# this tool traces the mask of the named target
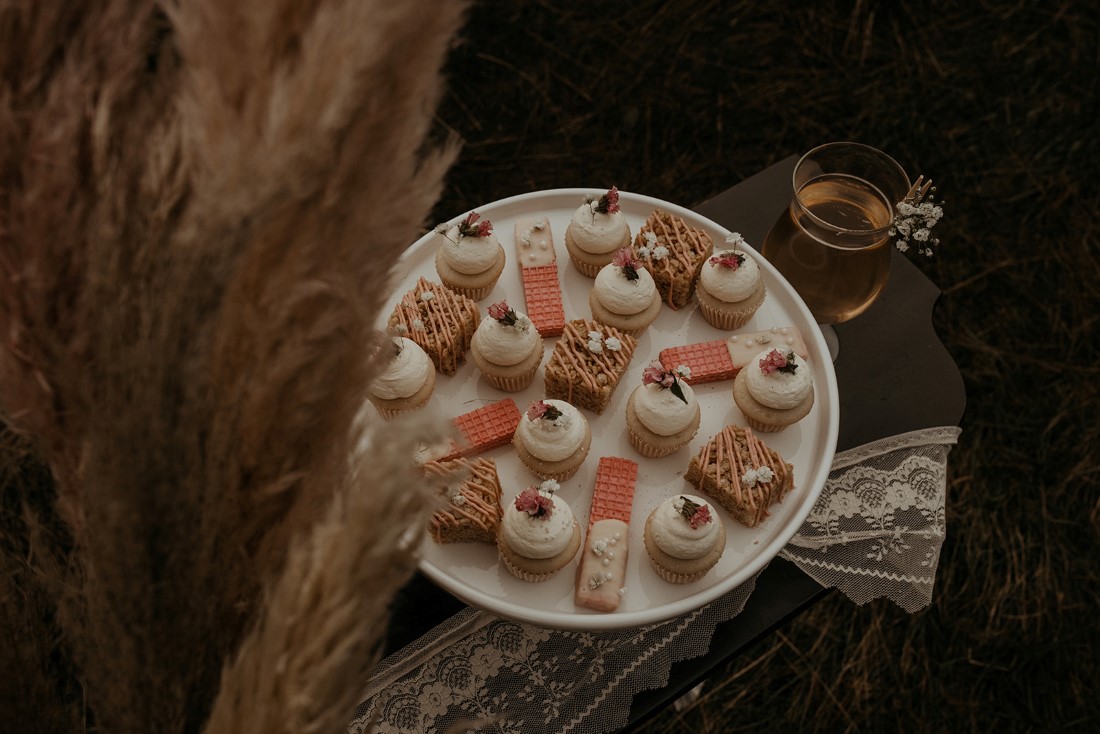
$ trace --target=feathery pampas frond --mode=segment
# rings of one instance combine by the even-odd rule
[[[412,466],[406,459],[416,447],[410,436],[431,436],[413,423],[379,426],[376,420],[365,441],[368,450],[356,454],[348,484],[340,488],[322,521],[292,546],[284,572],[269,594],[262,617],[243,644],[237,657],[226,672],[205,734],[260,734],[336,732],[347,726],[368,671],[379,655],[386,630],[377,621],[386,617],[389,597],[377,594],[377,589],[392,589],[406,580],[413,567],[409,545],[421,539],[423,501],[407,488],[415,483]]]
[[[353,509],[349,456],[361,438],[354,420],[375,366],[368,355],[395,258],[416,236],[435,199],[454,150],[431,151],[425,141],[440,85],[439,68],[462,16],[461,2],[399,3],[328,0],[314,2],[101,0],[89,4],[20,3],[0,8],[0,225],[0,408],[12,426],[30,438],[56,478],[59,509],[74,533],[70,572],[53,579],[60,628],[73,647],[94,719],[102,731],[199,731],[206,720],[226,658],[249,628],[262,641],[246,643],[221,685],[242,691],[252,655],[272,656],[270,645],[304,641],[277,633],[278,612],[257,613],[260,589],[269,582],[273,601],[283,599],[286,548],[298,548],[285,573],[309,575],[324,551],[350,553],[332,542],[333,497]],[[314,609],[339,611],[326,629],[332,640],[346,632],[345,655],[370,647],[362,619],[352,624],[338,600]],[[398,485],[379,481],[371,492],[380,525],[411,517]],[[331,722],[348,695],[339,689],[318,690],[310,720]],[[402,574],[347,577],[375,584],[372,598],[389,599]],[[290,647],[282,652],[291,667],[309,668]],[[364,661],[335,658],[327,663],[348,670]],[[318,593],[340,587],[334,573]],[[385,619],[372,616],[374,636]],[[356,694],[363,681],[347,681]]]

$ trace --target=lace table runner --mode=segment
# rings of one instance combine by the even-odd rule
[[[641,691],[666,686],[672,663],[706,654],[716,626],[740,613],[756,585],[756,577],[699,610],[659,624],[609,632],[584,632],[543,629],[467,608],[384,661],[375,670],[348,731],[402,734],[479,731],[512,733],[563,732],[607,732],[626,726],[633,697]],[[859,604],[884,595],[910,612],[929,604],[945,528],[946,457],[961,431],[953,426],[905,433],[836,455],[827,484],[805,523],[781,554],[824,586],[835,587]]]

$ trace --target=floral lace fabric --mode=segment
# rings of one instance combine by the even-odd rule
[[[884,439],[837,455],[824,490],[805,522],[780,555],[796,565],[823,586],[837,588],[859,605],[885,595],[910,613],[930,604],[941,547],[946,534],[945,499],[947,453],[960,435],[959,428],[947,427],[918,431]]]
[[[716,626],[740,613],[755,587],[756,577],[705,607],[661,624],[607,632],[582,632],[545,629],[505,619],[468,607],[411,645],[385,659],[374,672],[348,731],[354,734],[457,733],[471,731],[513,733],[614,731],[626,725],[634,695],[667,684],[672,663],[706,654]],[[781,554],[824,586],[837,587],[858,604],[885,595],[910,612],[929,604],[945,527],[944,502],[947,454],[959,435],[958,428],[946,427],[903,434],[837,455],[823,493],[803,525]]]

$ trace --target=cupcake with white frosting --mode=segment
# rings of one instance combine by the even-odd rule
[[[513,443],[520,461],[540,478],[562,481],[574,475],[587,456],[591,446],[591,429],[586,419],[576,407],[562,400],[549,399],[535,401],[521,418],[513,437]]]
[[[665,499],[648,517],[644,530],[644,544],[654,569],[662,579],[671,583],[684,584],[698,580],[714,567],[724,552],[726,537],[724,526],[714,509],[703,499],[693,495],[679,495]]]
[[[599,197],[589,196],[575,212],[565,232],[565,244],[571,260],[576,269],[587,277],[594,278],[601,268],[612,260],[616,251],[630,244],[631,238],[629,227],[619,207],[619,192],[615,186]]]
[[[661,308],[661,297],[652,276],[633,255],[629,248],[623,248],[616,252],[611,263],[601,268],[596,276],[594,285],[589,295],[589,303],[593,318],[602,323],[637,337],[659,316]]]
[[[488,318],[483,318],[473,336],[471,347],[472,359],[492,386],[507,392],[516,392],[524,389],[530,385],[543,357],[543,346],[542,339],[535,326],[525,314],[510,307],[506,300],[488,306]]]
[[[494,233],[491,221],[481,219],[477,212],[471,212],[463,221],[456,225],[439,227],[439,246],[436,251],[435,264],[438,275],[446,287],[475,301],[486,297],[499,279],[505,265],[505,251]]]
[[[570,506],[556,494],[557,482],[549,480],[536,487],[525,488],[510,504],[504,507],[497,539],[497,545],[504,565],[513,576],[528,582],[538,582],[546,580],[570,562],[576,555],[581,543],[581,532]]]
[[[659,458],[673,453],[689,443],[697,433],[701,417],[700,407],[695,395],[687,380],[690,376],[690,369],[682,364],[674,370],[665,370],[659,361],[655,361],[643,371],[643,382],[633,390],[628,400],[626,411],[626,422],[631,445],[646,458]]]
[[[814,401],[813,381],[808,364],[791,349],[772,349],[761,352],[740,371],[734,380],[733,397],[744,416],[747,425],[759,432],[776,432],[802,419],[809,413]]]
[[[738,247],[745,242],[739,233],[733,233],[726,238],[727,249],[715,252],[702,266],[696,292],[702,315],[709,324],[723,330],[733,330],[744,326],[753,316],[765,299],[765,289],[759,268],[755,260]]]
[[[400,413],[419,408],[426,404],[433,393],[436,381],[436,368],[426,352],[416,342],[404,337],[395,337],[391,339],[392,349],[391,357],[382,374],[375,378],[368,389],[368,397],[382,416],[388,419]]]

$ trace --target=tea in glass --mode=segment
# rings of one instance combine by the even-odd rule
[[[819,324],[839,323],[855,317],[869,307],[885,286],[888,278],[891,254],[889,230],[894,216],[894,203],[905,197],[910,183],[902,168],[888,156],[871,147],[855,143],[832,143],[814,149],[801,158],[794,172],[792,202],[768,234],[763,245],[763,254],[787,279],[807,304]]]

